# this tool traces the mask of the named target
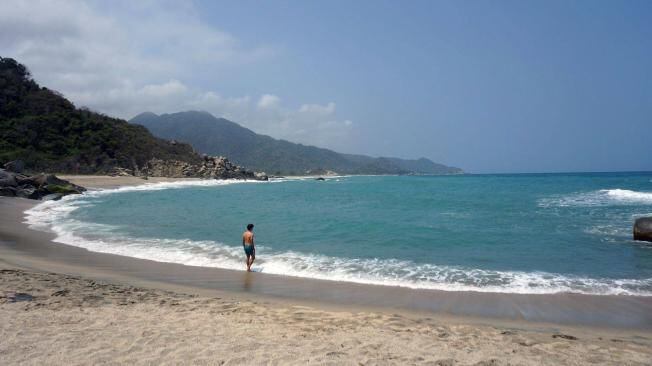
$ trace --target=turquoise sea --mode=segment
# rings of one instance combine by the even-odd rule
[[[342,176],[320,181],[312,179],[279,179],[268,182],[205,181],[155,184],[91,192],[41,204],[28,212],[27,220],[33,227],[52,230],[58,235],[57,241],[95,251],[182,264],[245,270],[241,236],[246,223],[254,223],[258,250],[254,269],[259,272],[320,279],[440,290],[530,293],[574,292],[578,293],[652,296],[652,243],[632,241],[632,225],[635,218],[652,214],[652,173],[582,173],[575,174],[464,175],[456,176]]]

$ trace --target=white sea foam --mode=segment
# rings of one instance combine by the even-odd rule
[[[600,206],[623,205],[652,205],[652,192],[641,192],[623,189],[606,189],[589,192],[583,192],[560,196],[555,196],[541,199],[537,202],[540,207],[583,207]]]
[[[585,233],[590,234],[597,235],[601,237],[616,237],[631,236],[631,228],[625,227],[621,225],[597,225],[590,227],[583,230]]]
[[[338,182],[342,179],[352,177],[349,175],[338,175],[334,176],[294,176],[288,177],[270,178],[268,182],[276,183],[292,181],[313,181],[319,178],[323,178],[327,181],[334,181]]]
[[[391,259],[362,259],[342,258],[311,254],[304,254],[291,251],[275,252],[271,246],[259,245],[259,256],[255,266],[258,271],[265,273],[337,281],[343,281],[367,284],[453,291],[468,291],[514,293],[552,293],[567,292],[591,294],[652,296],[652,279],[615,279],[578,277],[542,272],[495,271],[429,264],[418,264],[410,261]],[[179,188],[190,185],[220,185],[236,183],[220,181],[200,181],[177,184],[165,183],[90,192],[80,196],[68,196],[61,200],[44,202],[27,211],[26,221],[32,228],[52,230],[57,236],[55,242],[86,248],[91,251],[186,265],[243,270],[242,249],[213,241],[195,241],[187,239],[134,238],[118,235],[119,227],[84,222],[71,218],[69,213],[90,203],[85,199],[92,196],[135,190]]]

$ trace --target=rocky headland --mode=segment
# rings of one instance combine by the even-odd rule
[[[135,166],[132,170],[120,167],[115,167],[110,175],[115,176],[132,176],[147,179],[151,177],[180,178],[225,179],[254,180],[265,181],[269,179],[265,173],[257,173],[232,164],[226,157],[218,157],[204,156],[199,163],[192,163],[176,160],[151,159],[141,167]],[[69,181],[61,179],[52,174],[41,173],[31,175],[23,174],[22,169],[23,163],[19,161],[13,161],[4,165],[4,169],[0,169],[0,196],[19,197],[33,199],[59,199],[65,195],[82,193],[86,189]]]
[[[227,158],[221,157],[203,156],[201,163],[192,163],[175,160],[150,159],[142,168],[135,167],[130,173],[135,176],[144,177],[194,178],[229,179],[254,180],[260,180],[265,181],[269,179],[265,173],[257,173],[243,168],[231,163]],[[122,173],[126,172],[123,168]]]

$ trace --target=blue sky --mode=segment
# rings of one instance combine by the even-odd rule
[[[159,113],[201,108],[275,137],[328,147],[344,152],[412,158],[423,156],[473,172],[531,172],[652,170],[652,1],[334,1],[140,2],[79,2],[68,8],[47,2],[16,6],[0,18],[0,54],[25,62],[39,81],[61,91],[76,103],[128,119],[144,109]],[[55,16],[73,20],[64,24],[51,15],[56,8]],[[31,22],[17,22],[28,13]]]

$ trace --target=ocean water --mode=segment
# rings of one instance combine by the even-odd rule
[[[95,251],[189,265],[245,270],[241,236],[246,223],[254,223],[257,247],[255,271],[282,275],[393,286],[441,290],[528,293],[552,293],[563,292],[652,296],[652,245],[632,240],[632,223],[638,217],[652,214],[652,173],[605,173],[601,174],[551,174],[428,176],[362,176],[336,177],[321,181],[310,179],[281,179],[269,182],[206,181],[156,184],[90,192],[40,204],[28,212],[26,220],[34,228],[52,230],[57,234],[57,241]]]

